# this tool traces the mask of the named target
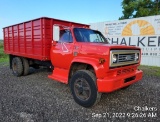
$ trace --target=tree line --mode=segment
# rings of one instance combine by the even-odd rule
[[[122,12],[123,14],[120,18],[119,16],[119,20],[126,19],[141,17],[156,15],[160,15],[160,0],[123,0],[121,4],[122,6],[123,11]]]

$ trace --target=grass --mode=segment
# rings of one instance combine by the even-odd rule
[[[139,65],[139,70],[140,68],[143,72],[143,74],[152,76],[156,76],[160,77],[160,67],[152,66],[141,65],[140,67]]]
[[[4,49],[3,40],[0,40],[0,63],[5,62],[9,61],[8,60],[8,55],[4,53]]]

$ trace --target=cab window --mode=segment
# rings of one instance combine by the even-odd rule
[[[60,38],[59,42],[66,42],[70,43],[73,42],[72,34],[71,34],[70,30],[61,30],[60,33]]]
[[[74,32],[76,40],[76,41],[80,42],[84,42],[99,43],[107,43],[108,45],[108,42],[102,34],[98,31],[89,29],[81,28],[74,28]]]

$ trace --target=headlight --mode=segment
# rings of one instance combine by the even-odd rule
[[[139,53],[135,53],[135,61],[138,61],[139,59]]]
[[[116,63],[117,61],[117,55],[114,54],[112,57],[112,63]]]

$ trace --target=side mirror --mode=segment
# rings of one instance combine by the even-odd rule
[[[53,25],[53,39],[54,41],[58,41],[60,37],[60,27],[57,25]]]

